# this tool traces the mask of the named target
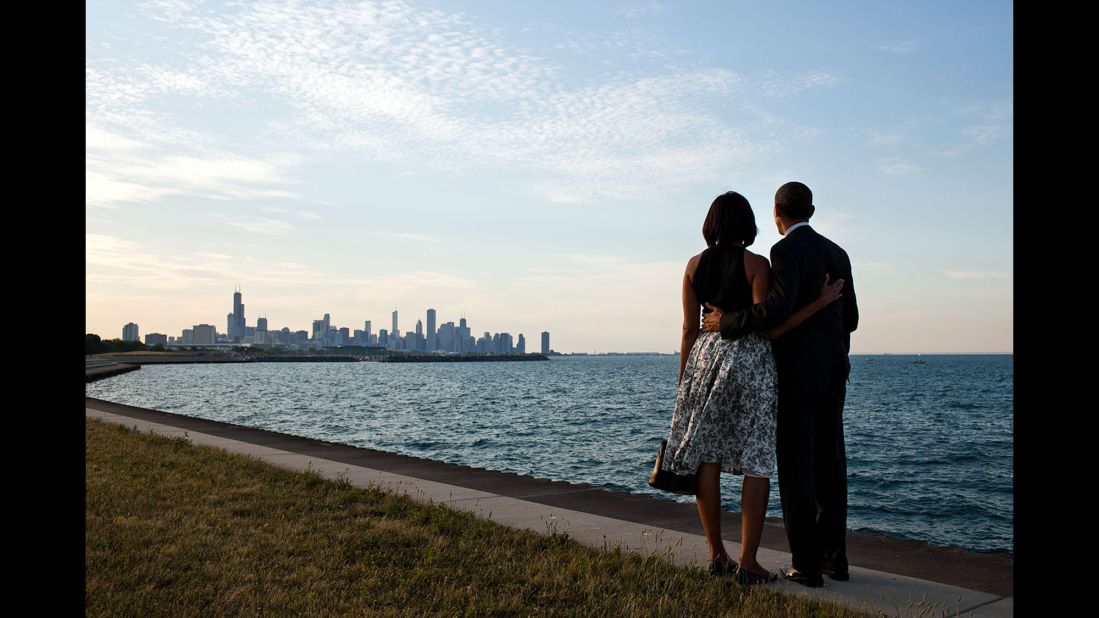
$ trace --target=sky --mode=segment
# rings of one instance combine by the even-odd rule
[[[751,249],[765,257],[780,238],[772,214],[774,190],[789,180],[805,182],[814,192],[813,227],[848,251],[861,316],[851,353],[1009,353],[1013,351],[1013,13],[1009,2],[445,1],[203,3],[172,1],[86,3],[86,330],[119,339],[124,323],[175,336],[195,324],[210,323],[224,333],[235,287],[242,291],[248,325],[265,315],[271,328],[307,329],[327,312],[336,326],[388,328],[395,308],[404,333],[434,307],[440,324],[466,317],[475,336],[488,331],[524,334],[532,350],[545,330],[558,352],[674,352],[680,342],[682,273],[689,259],[706,247],[700,229],[713,197],[733,189],[750,200],[760,233]]]

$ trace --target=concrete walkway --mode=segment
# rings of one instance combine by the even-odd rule
[[[311,468],[330,480],[341,476],[359,487],[375,486],[476,514],[498,523],[541,533],[562,532],[581,543],[598,548],[616,546],[646,554],[658,554],[677,564],[700,567],[709,556],[694,505],[582,485],[472,468],[107,402],[86,397],[86,416],[168,436],[186,436],[193,444],[213,446],[235,453],[251,455],[278,466],[296,470]],[[835,582],[825,577],[825,588],[811,589],[781,580],[769,585],[785,592],[832,600],[868,613],[880,610],[889,615],[969,615],[983,617],[1013,616],[1012,580],[1013,558],[1005,555],[977,553],[849,532],[850,582]],[[780,522],[768,521],[759,553],[760,562],[773,570],[790,562]],[[728,550],[735,558],[739,553],[739,517],[727,512],[721,524]],[[922,613],[932,605],[937,611]]]

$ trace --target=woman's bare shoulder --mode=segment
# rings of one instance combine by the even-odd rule
[[[746,267],[753,269],[760,269],[769,268],[769,261],[764,257],[747,250],[745,250],[744,253]]]
[[[691,258],[688,262],[686,268],[686,273],[693,275],[696,271],[699,264],[702,253],[699,253]]]

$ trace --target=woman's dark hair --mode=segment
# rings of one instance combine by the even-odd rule
[[[750,246],[754,241],[758,232],[753,212],[747,199],[738,193],[731,191],[720,195],[714,199],[704,222],[702,232],[708,246],[730,248],[736,246]]]

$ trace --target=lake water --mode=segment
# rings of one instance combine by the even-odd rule
[[[141,370],[86,385],[88,395],[117,402],[364,447],[551,479],[580,482],[680,501],[694,500],[649,489],[647,480],[660,439],[666,438],[675,399],[678,356],[614,356],[610,357],[556,357],[548,362],[414,363],[270,363],[143,366]],[[849,473],[849,528],[982,551],[1013,552],[1013,355],[923,355],[926,364],[916,365],[910,355],[868,357],[854,355],[844,415]],[[723,474],[723,500],[727,509],[739,510],[740,478]],[[781,517],[776,476],[767,515]]]

